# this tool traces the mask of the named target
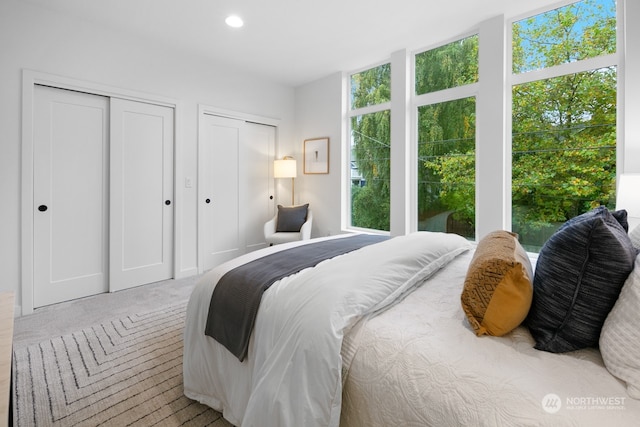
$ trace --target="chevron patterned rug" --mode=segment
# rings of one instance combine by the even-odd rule
[[[165,307],[155,311],[111,321],[67,335],[14,350],[14,426],[28,426],[213,426],[217,427],[230,426],[219,413],[184,396],[182,376],[183,332],[186,304]]]

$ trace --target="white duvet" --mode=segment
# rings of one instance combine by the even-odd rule
[[[341,426],[358,427],[416,426],[425,427],[529,426],[534,427],[640,427],[640,401],[629,397],[624,384],[608,372],[597,349],[590,348],[558,355],[534,349],[534,341],[526,327],[521,326],[503,337],[475,336],[462,310],[460,297],[465,277],[473,251],[458,257],[420,286],[399,304],[361,324],[357,336],[350,334],[345,339],[345,346],[357,348],[344,385]]]
[[[277,282],[265,292],[257,316],[247,358],[242,362],[211,338],[203,335],[211,296],[216,282],[229,269],[268,253],[300,243],[270,248],[246,255],[216,268],[203,277],[195,289],[188,304],[184,338],[184,390],[186,396],[206,404],[222,412],[227,420],[238,426],[284,427],[289,426],[336,426],[340,423],[343,377],[357,348],[349,345],[343,347],[343,338],[358,321],[391,306],[457,256],[472,247],[463,237],[452,234],[419,232],[366,247],[321,263],[317,266]]]

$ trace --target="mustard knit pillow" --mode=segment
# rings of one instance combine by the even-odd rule
[[[468,269],[461,297],[462,307],[477,336],[484,335],[502,336],[519,326],[526,317],[532,302],[532,283],[533,275],[531,263],[525,251],[518,241],[516,234],[501,230],[490,233],[481,240],[478,245]]]

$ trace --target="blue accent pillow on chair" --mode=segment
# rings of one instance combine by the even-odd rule
[[[276,232],[299,232],[307,217],[307,212],[309,204],[291,207],[284,207],[280,205],[277,206],[278,210],[276,229]]]
[[[618,297],[624,283],[633,268],[637,251],[633,246],[625,230],[628,228],[625,211],[612,212],[602,206],[565,222],[550,238],[541,249],[534,274],[532,306],[525,322],[536,342],[535,349],[558,353],[589,347],[597,347],[602,326]]]

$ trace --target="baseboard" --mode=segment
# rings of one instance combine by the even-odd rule
[[[196,275],[198,274],[198,270],[197,267],[192,267],[194,268],[191,268],[175,272],[175,279],[180,279]]]

